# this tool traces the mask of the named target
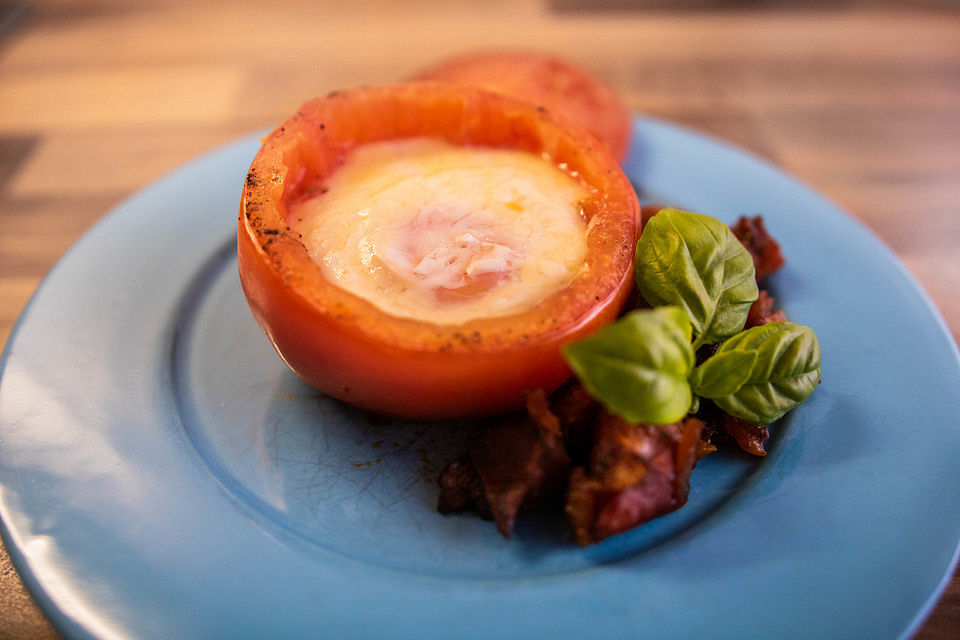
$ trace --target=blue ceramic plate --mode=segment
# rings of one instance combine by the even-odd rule
[[[253,321],[239,290],[234,253],[234,224],[243,176],[259,144],[255,135],[190,163],[120,206],[73,247],[40,288],[6,347],[0,391],[0,480],[5,542],[31,591],[59,629],[71,638],[165,638],[258,637],[401,638],[793,637],[895,638],[908,636],[934,602],[954,562],[960,533],[960,429],[960,364],[955,346],[927,298],[884,245],[835,206],[770,166],[736,149],[657,120],[641,119],[626,170],[647,199],[716,215],[728,222],[743,213],[763,213],[789,261],[773,283],[790,317],[815,328],[824,349],[823,383],[811,400],[778,425],[764,461],[729,453],[711,456],[697,465],[688,507],[589,549],[574,547],[558,519],[527,516],[512,541],[501,540],[492,525],[469,515],[444,517],[435,513],[435,474],[461,446],[464,427],[385,423],[316,393],[287,371]]]

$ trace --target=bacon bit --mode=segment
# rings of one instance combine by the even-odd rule
[[[764,442],[769,436],[769,429],[762,425],[754,425],[744,420],[724,414],[722,421],[722,425],[727,434],[734,438],[742,450],[756,456],[765,456],[767,453],[764,446]]]
[[[468,452],[449,465],[440,475],[439,482],[441,489],[437,509],[442,513],[476,510],[485,519],[493,519],[504,538],[511,535],[519,514],[559,501],[563,495],[571,463],[563,444],[559,420],[548,408],[546,395],[541,389],[529,394],[527,399],[530,415],[525,419],[508,420],[490,427],[483,431]]]
[[[750,218],[742,215],[731,228],[734,234],[751,254],[753,258],[756,274],[756,280],[759,282],[783,266],[785,261],[777,241],[767,232],[762,216],[757,216]]]
[[[787,315],[780,309],[774,309],[775,299],[766,289],[760,290],[758,299],[753,303],[749,309],[745,328],[749,328],[763,325],[770,322],[787,322]]]
[[[557,416],[569,453],[575,457],[581,454],[588,454],[592,440],[593,422],[601,406],[588,394],[580,383],[575,378],[550,395],[550,411]]]
[[[558,438],[562,438],[563,434],[561,430],[560,422],[557,416],[551,412],[548,400],[546,394],[542,388],[539,388],[534,391],[528,391],[526,395],[526,408],[532,423],[537,427],[548,434]]]
[[[441,489],[438,502],[438,510],[441,514],[445,514],[473,509],[477,510],[484,519],[492,519],[489,506],[484,495],[482,483],[470,459],[468,454],[464,454],[447,466],[439,477],[439,482]]]
[[[696,462],[703,422],[694,418],[676,424],[661,426],[629,423],[605,411],[601,415],[596,428],[594,448],[590,460],[590,471],[578,467],[571,473],[565,512],[574,532],[574,538],[580,546],[594,543],[677,509],[685,503],[689,490],[689,475]]]
[[[699,459],[698,454],[700,438],[704,425],[702,421],[694,417],[690,417],[683,421],[683,430],[676,448],[676,464],[677,478],[675,484],[675,492],[674,496],[681,504],[685,503],[689,492],[689,479],[695,464]]]
[[[698,440],[697,447],[696,455],[697,461],[716,451],[717,447],[709,442],[702,440]]]
[[[642,231],[648,221],[662,209],[665,208],[661,205],[644,205],[640,207],[641,217],[640,230]]]

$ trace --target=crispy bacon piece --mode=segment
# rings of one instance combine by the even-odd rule
[[[574,382],[557,391],[549,402],[541,390],[528,395],[528,418],[500,423],[483,431],[470,451],[451,463],[441,475],[438,510],[442,513],[476,510],[482,518],[494,520],[502,535],[509,538],[520,513],[541,508],[562,498],[569,481],[566,505],[567,516],[574,528],[576,541],[583,545],[598,541],[681,507],[687,499],[690,473],[696,461],[716,448],[700,439],[704,423],[695,418],[667,426],[633,425],[603,410]],[[570,473],[571,461],[563,442],[581,447],[570,452],[589,462],[589,473],[582,467]]]
[[[761,216],[747,217],[742,215],[731,228],[734,234],[753,256],[757,282],[759,282],[783,266],[785,261],[778,243],[767,231]]]
[[[563,434],[559,417],[552,411],[550,403],[543,389],[537,389],[537,391],[529,392],[526,397],[526,408],[529,419],[538,429],[546,434],[559,439],[563,439]]]
[[[751,306],[748,312],[745,328],[749,328],[762,325],[771,322],[787,322],[787,316],[783,310],[774,308],[775,299],[766,289],[760,289],[758,298]]]
[[[593,431],[595,419],[600,409],[600,405],[588,395],[578,380],[574,379],[552,394],[550,401],[550,411],[557,417],[566,447],[568,453],[575,462],[587,462],[593,438]]]
[[[528,418],[502,422],[484,430],[468,453],[451,463],[442,473],[439,481],[441,488],[437,509],[442,513],[476,510],[485,519],[492,519],[503,536],[508,537],[512,534],[519,513],[540,508],[545,505],[559,500],[565,489],[571,463],[564,446],[559,418],[550,411],[544,391],[538,390],[527,397]]]
[[[722,425],[727,434],[733,438],[742,450],[756,456],[765,456],[767,452],[765,451],[764,442],[769,436],[769,429],[765,426],[752,424],[739,418],[724,414],[722,420]]]
[[[463,454],[447,466],[441,474],[439,481],[441,489],[438,501],[438,511],[443,514],[473,510],[478,511],[481,517],[488,520],[492,519],[492,514],[484,492],[483,485],[469,454]]]
[[[661,205],[641,205],[640,210],[641,216],[640,231],[642,231],[648,221],[664,207]]]
[[[571,474],[565,510],[577,543],[583,545],[594,543],[677,509],[685,503],[688,495],[690,473],[696,462],[703,422],[695,418],[689,418],[683,422],[664,426],[629,423],[614,415],[603,411],[597,424],[589,472],[579,466]]]
[[[701,438],[697,441],[696,456],[697,461],[716,451],[717,447],[710,442]]]
[[[744,452],[758,456],[766,456],[764,442],[769,436],[769,429],[762,425],[754,425],[738,418],[733,417],[723,412],[711,401],[707,399],[701,399],[700,408],[696,416],[705,422],[702,439],[712,445],[731,445],[735,442]]]

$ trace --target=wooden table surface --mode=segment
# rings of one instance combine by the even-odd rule
[[[106,211],[139,188],[198,153],[284,118],[306,98],[346,85],[389,83],[446,54],[483,47],[535,48],[563,54],[606,77],[635,110],[671,119],[728,139],[779,164],[836,201],[872,228],[894,249],[934,299],[956,339],[960,329],[960,7],[923,4],[820,3],[819,9],[790,9],[790,3],[738,3],[739,10],[710,8],[710,2],[685,2],[687,10],[666,10],[667,2],[533,2],[490,0],[483,3],[417,0],[386,8],[370,1],[286,4],[278,10],[263,2],[64,0],[0,7],[14,19],[0,24],[0,342],[4,341],[36,284],[70,245]],[[0,546],[0,638],[58,638],[26,593]],[[960,638],[960,580],[956,577],[917,637],[926,640]]]

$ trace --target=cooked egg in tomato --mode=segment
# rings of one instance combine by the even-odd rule
[[[579,203],[590,194],[578,180],[538,156],[517,150],[456,146],[436,139],[418,138],[363,144],[351,152],[339,168],[324,181],[318,195],[298,203],[291,212],[292,226],[328,281],[372,303],[388,314],[437,324],[458,325],[474,319],[522,313],[571,283],[587,255],[587,224]]]
[[[571,375],[560,349],[615,319],[632,289],[633,255],[638,235],[639,205],[632,187],[613,157],[586,130],[553,119],[534,104],[466,86],[425,82],[340,91],[306,103],[265,138],[244,182],[238,221],[238,271],[253,315],[285,363],[306,382],[326,394],[378,413],[417,419],[445,419],[496,414],[523,407],[526,389],[554,390]]]

